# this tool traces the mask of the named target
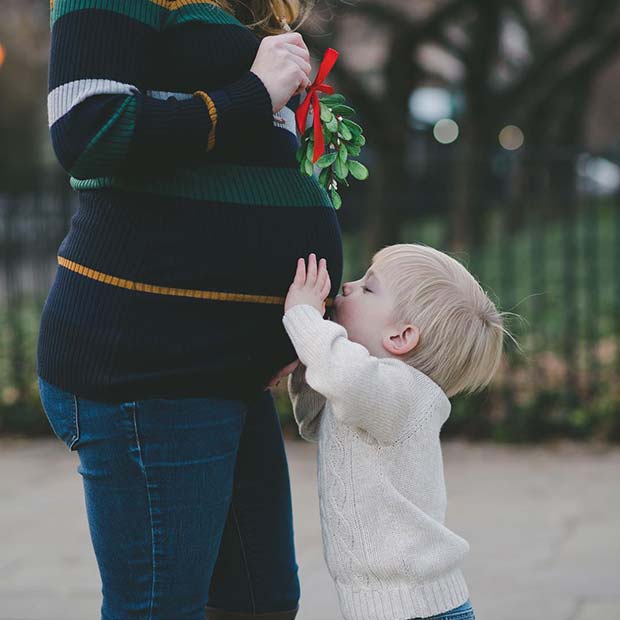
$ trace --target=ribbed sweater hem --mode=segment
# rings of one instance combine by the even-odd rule
[[[341,610],[345,620],[405,620],[415,618],[424,618],[446,612],[465,603],[469,597],[468,590],[462,572],[457,569],[435,581],[422,584],[403,585],[395,588],[375,589],[356,589],[349,584],[335,583],[340,602]]]

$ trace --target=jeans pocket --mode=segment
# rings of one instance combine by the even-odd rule
[[[80,435],[78,403],[76,396],[46,382],[39,377],[38,379],[40,399],[46,416],[51,428],[56,436],[65,443],[69,450],[76,450]]]

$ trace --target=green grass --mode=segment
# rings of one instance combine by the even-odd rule
[[[466,265],[492,297],[500,309],[518,314],[524,321],[512,321],[511,328],[530,343],[527,349],[564,351],[567,339],[593,342],[620,332],[620,254],[616,245],[620,240],[620,214],[610,206],[593,206],[583,209],[578,218],[568,223],[562,220],[544,222],[542,217],[532,217],[520,231],[509,235],[502,232],[501,225],[503,217],[500,213],[491,214],[486,222],[487,238],[483,246],[452,254]],[[425,219],[404,227],[401,241],[424,243],[445,251],[443,244],[447,232],[445,220]],[[345,279],[360,276],[367,266],[357,263],[358,237],[345,234]]]

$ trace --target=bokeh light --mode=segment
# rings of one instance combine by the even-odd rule
[[[459,125],[452,119],[445,118],[438,121],[435,125],[433,130],[433,134],[436,140],[442,144],[450,144],[457,140],[459,133]]]
[[[425,123],[433,124],[445,117],[450,116],[452,112],[451,93],[445,89],[433,87],[422,87],[415,90],[411,95],[409,101],[409,109],[410,113],[415,120]]]
[[[6,54],[4,46],[0,43],[0,67],[1,69],[3,65],[6,57]]]
[[[505,149],[511,151],[518,150],[524,143],[525,138],[522,130],[518,127],[514,125],[508,125],[502,129],[499,135],[499,141],[501,146]]]

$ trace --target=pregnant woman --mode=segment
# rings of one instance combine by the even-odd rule
[[[342,253],[339,225],[328,196],[315,179],[301,175],[297,169],[294,112],[309,81],[309,54],[300,34],[279,29],[280,19],[296,23],[307,9],[293,0],[257,0],[209,2],[197,0],[55,0],[52,6],[49,118],[54,149],[79,195],[79,207],[58,253],[58,271],[42,313],[37,367],[42,402],[54,432],[79,456],[91,536],[103,584],[103,620],[205,620],[228,619],[294,619],[299,597],[287,463],[272,394],[266,388],[272,377],[295,361],[296,354],[282,326],[283,303],[299,257],[313,252],[328,260],[334,295],[341,281]]]

